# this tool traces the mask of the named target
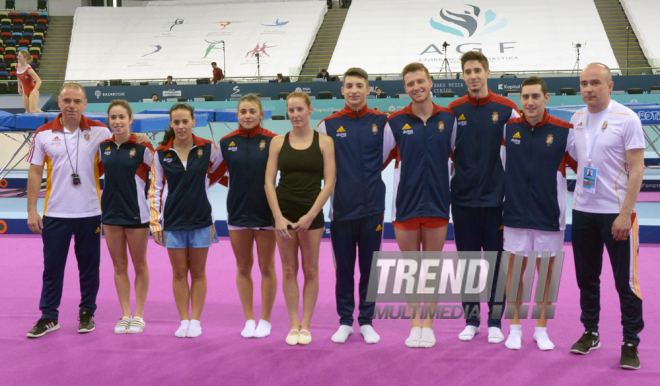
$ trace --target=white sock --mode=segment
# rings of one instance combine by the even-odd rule
[[[123,333],[127,330],[126,329],[125,327],[118,327],[116,326],[114,330],[115,330],[116,333]],[[131,317],[123,317],[120,319],[124,320],[128,320],[130,326]]]
[[[271,323],[261,318],[256,329],[254,333],[254,337],[257,338],[261,338],[266,337],[270,335],[271,329]]]
[[[182,320],[180,325],[176,332],[175,331],[175,336],[181,338],[185,338],[187,335],[189,329],[190,321],[188,320]]]
[[[488,330],[488,342],[491,343],[500,343],[505,340],[504,339],[504,335],[502,333],[500,328],[494,327],[489,327]]]
[[[429,348],[434,346],[436,343],[436,338],[435,338],[433,329],[431,328],[424,327],[423,329],[422,327],[422,333],[419,347]]]
[[[545,351],[554,349],[554,344],[551,342],[547,333],[547,327],[535,327],[534,339],[537,343],[539,349]]]
[[[332,341],[336,343],[343,343],[347,340],[349,336],[353,334],[354,330],[353,330],[352,326],[344,325],[340,325],[339,329],[337,331],[331,338]]]
[[[375,331],[372,326],[373,325],[364,325],[360,327],[360,332],[364,338],[365,342],[371,344],[379,343],[380,337]]]
[[[256,323],[254,319],[249,319],[251,320],[246,321],[245,326],[241,333],[241,336],[245,338],[251,338],[254,336],[256,327]]]
[[[463,331],[459,334],[459,339],[465,341],[471,341],[474,337],[474,336],[480,332],[479,328],[474,326],[468,325],[467,325]]]
[[[420,342],[422,335],[422,328],[418,327],[411,327],[411,332],[409,336],[405,341],[405,345],[412,348],[416,348],[420,346]]]
[[[510,333],[508,338],[505,343],[506,347],[513,350],[518,350],[521,348],[522,330],[521,325],[517,325],[511,324],[510,327]]]
[[[190,321],[190,323],[186,337],[193,338],[200,336],[202,333],[201,322],[198,320],[194,320],[194,319]]]

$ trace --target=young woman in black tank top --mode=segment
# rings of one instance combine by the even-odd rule
[[[287,344],[309,344],[311,340],[310,325],[319,290],[318,271],[319,248],[324,229],[324,219],[322,209],[334,188],[335,174],[334,142],[328,136],[319,134],[309,126],[309,119],[313,110],[308,95],[302,92],[294,92],[287,97],[287,109],[293,128],[288,134],[273,138],[270,145],[265,184],[266,193],[273,215],[277,242],[282,264],[284,294],[292,329],[286,339]],[[304,278],[302,323],[299,317],[299,291],[297,276],[299,264],[297,249],[300,249]],[[275,183],[278,170],[281,170],[280,180],[276,190]],[[321,189],[321,178],[325,183]]]

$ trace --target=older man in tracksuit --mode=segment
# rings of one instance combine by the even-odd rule
[[[387,115],[369,109],[366,104],[366,97],[370,92],[367,73],[359,68],[351,68],[344,75],[342,92],[346,100],[346,108],[324,119],[318,126],[319,132],[329,135],[334,141],[337,167],[335,189],[331,199],[331,237],[336,268],[336,291],[337,311],[340,317],[340,328],[332,337],[333,342],[344,343],[353,332],[353,312],[355,307],[354,276],[357,246],[360,272],[359,291],[359,318],[360,331],[367,343],[376,343],[381,339],[372,326],[375,303],[366,301],[368,282],[374,252],[380,250],[382,241],[385,189],[381,176],[383,164],[383,133]]]

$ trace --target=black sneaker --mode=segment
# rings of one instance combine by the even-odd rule
[[[586,355],[592,350],[600,348],[600,343],[599,336],[590,331],[585,331],[583,335],[571,348],[571,353]]]
[[[59,329],[60,327],[57,320],[53,319],[40,319],[36,324],[27,334],[27,338],[37,338],[42,336],[48,333]]]
[[[95,325],[93,317],[92,312],[88,310],[80,310],[78,319],[80,322],[78,328],[78,333],[86,333],[91,332],[95,330]]]
[[[621,352],[621,356],[620,367],[624,369],[629,369],[636,370],[641,368],[637,347],[632,343],[628,343],[624,342]]]

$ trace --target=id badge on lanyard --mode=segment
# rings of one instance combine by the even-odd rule
[[[605,120],[600,130],[596,130],[593,141],[591,143],[589,136],[589,124],[588,122],[589,118],[587,115],[587,119],[585,133],[585,143],[587,154],[587,165],[583,171],[583,177],[582,190],[587,193],[594,194],[596,193],[597,183],[597,168],[592,167],[592,152],[597,139],[601,132],[604,132],[608,125],[607,116],[611,108],[608,106],[605,116],[606,116]]]

